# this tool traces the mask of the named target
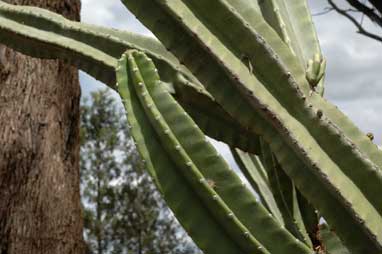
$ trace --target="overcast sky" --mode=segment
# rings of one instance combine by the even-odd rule
[[[356,30],[350,22],[342,17],[335,13],[330,13],[322,16],[314,16],[314,20],[318,33],[324,54],[328,62],[328,66],[326,84],[326,97],[335,104],[351,118],[353,119],[360,128],[366,132],[373,132],[376,139],[377,143],[381,143],[382,130],[382,119],[381,115],[382,105],[382,44],[355,33]],[[143,27],[124,7],[119,0],[82,0],[82,21],[89,23],[118,28],[150,35],[150,32]],[[90,90],[92,90],[104,87],[85,74],[81,74],[81,79],[83,91],[83,95],[88,95]],[[313,14],[322,12],[327,5],[325,0],[309,0]],[[369,27],[379,32],[375,26],[371,25]]]

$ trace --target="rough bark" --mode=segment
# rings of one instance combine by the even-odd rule
[[[79,108],[80,90],[77,70],[58,61],[33,59],[0,45],[0,254],[63,254],[70,253],[77,254],[84,253],[84,244],[82,234],[83,227],[79,186]],[[60,13],[71,19],[79,19],[80,4],[79,0],[8,0],[7,2],[17,4],[34,5],[52,10]]]

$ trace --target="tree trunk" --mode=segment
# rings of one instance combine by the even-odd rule
[[[0,254],[84,254],[84,244],[82,234],[83,226],[79,187],[79,110],[80,90],[77,70],[58,61],[34,59],[15,52],[0,45]],[[34,5],[56,11],[71,19],[79,19],[80,4],[79,0],[8,0],[9,3],[29,5]]]

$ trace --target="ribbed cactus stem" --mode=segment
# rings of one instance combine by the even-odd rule
[[[154,82],[149,70],[153,68],[142,68],[147,65],[140,64],[137,57],[136,62],[139,67],[139,73],[142,73],[142,79],[134,80],[137,84],[135,90],[146,84],[147,90],[143,91],[138,90],[137,93],[147,117],[150,121],[150,125],[155,132],[167,157],[177,166],[184,179],[208,209],[208,213],[214,214],[221,227],[225,228],[224,232],[229,235],[241,248],[274,253],[282,253],[286,250],[301,253],[310,253],[306,247],[278,224],[273,216],[269,216],[269,212],[257,202],[255,197],[242,183],[240,179],[227,165],[212,146],[206,140],[203,134],[192,121],[183,110],[161,86],[157,85],[158,79]],[[156,173],[161,185],[165,185],[168,180],[164,178],[159,179],[164,173]],[[127,97],[126,88],[121,87],[121,82],[119,82],[120,92],[123,97]],[[234,224],[235,220],[227,223],[227,218],[237,218],[241,224]],[[284,244],[274,245],[272,239],[276,237]],[[143,150],[144,141],[136,144]],[[138,130],[130,119],[133,130]],[[258,240],[262,245],[255,244],[254,239]],[[150,162],[150,156],[146,155],[146,161]],[[136,74],[133,66],[131,76]],[[142,102],[151,96],[152,100]],[[135,112],[127,107],[127,112]],[[156,107],[161,114],[157,111],[151,113]],[[142,125],[141,130],[148,129]],[[226,208],[218,206],[226,204]],[[216,187],[210,186],[211,181]],[[198,234],[194,237],[198,240]],[[203,188],[199,185],[203,183]],[[163,191],[167,188],[162,187]]]
[[[59,15],[33,7],[15,6],[0,1],[0,42],[34,57],[60,59],[80,68],[119,92],[127,112],[130,131],[147,168],[165,199],[181,223],[205,253],[233,254],[242,253],[286,254],[292,253],[311,254],[312,250],[305,228],[312,234],[318,223],[312,206],[317,208],[352,253],[382,253],[382,208],[379,195],[382,184],[382,153],[372,141],[373,135],[364,133],[333,105],[323,98],[326,62],[322,54],[306,0],[273,0],[259,1],[237,0],[123,0],[126,5],[157,37],[161,42],[131,33],[68,21]],[[258,192],[265,208],[210,144],[201,130],[210,136],[226,143],[232,147],[255,153],[261,157],[239,154],[235,155],[252,186]],[[328,234],[329,244],[334,239]],[[342,247],[337,240],[335,247]]]
[[[182,105],[187,105],[186,109],[189,110],[202,129],[211,137],[224,142],[232,146],[240,148],[245,151],[256,152],[258,148],[258,138],[254,133],[247,130],[228,115],[190,72],[169,52],[155,39],[123,31],[85,24],[68,20],[61,16],[43,9],[26,6],[15,6],[0,1],[0,17],[5,19],[0,25],[0,35],[6,38],[2,42],[34,57],[53,58],[58,58],[68,62],[90,74],[97,79],[102,81],[115,90],[115,73],[114,69],[120,56],[127,49],[138,49],[151,57],[156,65],[163,81],[161,84],[165,86]],[[220,128],[220,133],[215,132],[219,125],[223,125],[227,128]],[[252,136],[249,140],[246,135]],[[19,35],[15,39],[14,34]],[[193,113],[197,110],[198,114]]]
[[[150,89],[160,85],[159,78],[157,70],[152,62],[142,52],[128,52],[128,64],[132,70],[131,74],[132,82],[135,86],[138,97],[152,125],[165,148],[186,178],[200,196],[200,197],[211,210],[211,212],[215,215],[231,237],[236,240],[243,250],[247,252],[263,254],[268,253],[241,222],[238,219],[233,212],[224,202],[207,181],[177,139],[171,128],[166,122],[157,107],[148,89],[150,85]],[[145,80],[141,75],[146,75]],[[184,117],[188,117],[185,112]],[[190,117],[188,120],[192,121]]]
[[[282,67],[276,71],[281,76],[267,76],[275,82],[258,83],[254,77],[248,74],[248,70],[234,54],[225,47],[229,45],[233,50],[256,45],[266,45],[260,38],[252,40],[252,30],[235,14],[220,1],[208,2],[191,1],[186,3],[177,0],[168,2],[129,1],[125,2],[174,54],[184,62],[229,114],[236,117],[241,124],[249,126],[265,137],[279,161],[299,188],[312,200],[316,196],[314,205],[320,209],[330,222],[334,223],[348,244],[359,250],[363,248],[381,249],[380,236],[377,229],[382,221],[377,211],[378,206],[371,190],[379,189],[380,173],[366,157],[354,156],[358,150],[349,150],[357,141],[340,134],[341,142],[333,143],[331,137],[339,132],[337,126],[333,124],[331,117],[337,114],[323,99],[318,103],[316,96],[312,100],[299,90],[299,85],[292,73],[286,72],[287,66],[282,66],[274,54],[264,55],[265,58],[275,62],[274,68]],[[355,236],[348,233],[349,224],[341,222],[334,213],[345,213],[349,220],[366,230],[369,234]],[[316,184],[321,187],[320,192],[312,186],[306,186],[299,173],[302,168],[308,168],[318,182]],[[363,185],[363,177],[356,175],[362,171],[364,177],[367,171],[376,182],[367,187]],[[213,5],[216,15],[208,16],[205,10],[212,8],[201,8],[200,5],[207,6]],[[223,28],[220,22],[224,14],[229,14],[232,18]],[[241,38],[245,42],[252,42],[252,44],[233,44],[235,38]],[[348,165],[349,160],[362,166],[349,170]],[[366,199],[363,192],[367,192],[368,208],[359,202]],[[299,160],[291,154],[303,159],[305,166],[295,164]],[[191,53],[200,57],[195,61],[189,61]],[[291,150],[279,144],[280,139],[290,146]],[[329,198],[333,210],[323,200]],[[349,153],[349,156],[339,155],[339,151]],[[285,154],[294,159],[285,160]],[[307,83],[304,71],[302,79]],[[340,192],[344,188],[352,191]],[[316,116],[322,110],[321,118]],[[363,241],[369,241],[367,248]],[[290,85],[284,86],[277,85],[286,83]],[[273,73],[269,70],[261,73]],[[289,166],[293,160],[293,169]],[[321,200],[317,195],[325,197]],[[278,77],[280,82],[274,81]],[[305,181],[310,181],[311,176]],[[198,19],[194,17],[196,12]]]
[[[277,21],[278,25],[279,23],[281,33],[281,37],[283,40],[288,46],[291,49],[292,53],[296,55],[293,48],[292,42],[288,33],[285,22],[284,22],[280,13],[279,7],[275,1],[270,1],[271,7],[273,10],[275,14]]]

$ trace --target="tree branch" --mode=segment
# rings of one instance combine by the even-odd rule
[[[369,0],[369,1],[374,7],[375,8],[377,9],[381,17],[382,17],[382,1],[380,0]]]
[[[333,8],[327,7],[322,11],[317,13],[312,14],[312,16],[319,16],[324,15],[334,10]]]
[[[368,31],[364,29],[362,25],[351,15],[348,12],[348,10],[345,10],[338,7],[333,1],[334,0],[328,0],[328,2],[334,10],[348,19],[355,25],[358,30],[358,33],[378,41],[381,42],[382,42],[382,37]],[[347,1],[351,1],[353,0],[349,0]]]
[[[371,20],[376,23],[380,26],[382,27],[382,18],[381,16],[377,14],[373,8],[369,8],[369,7],[362,3],[357,0],[347,0],[348,3],[353,7],[366,15]],[[378,1],[382,3],[381,0]]]

